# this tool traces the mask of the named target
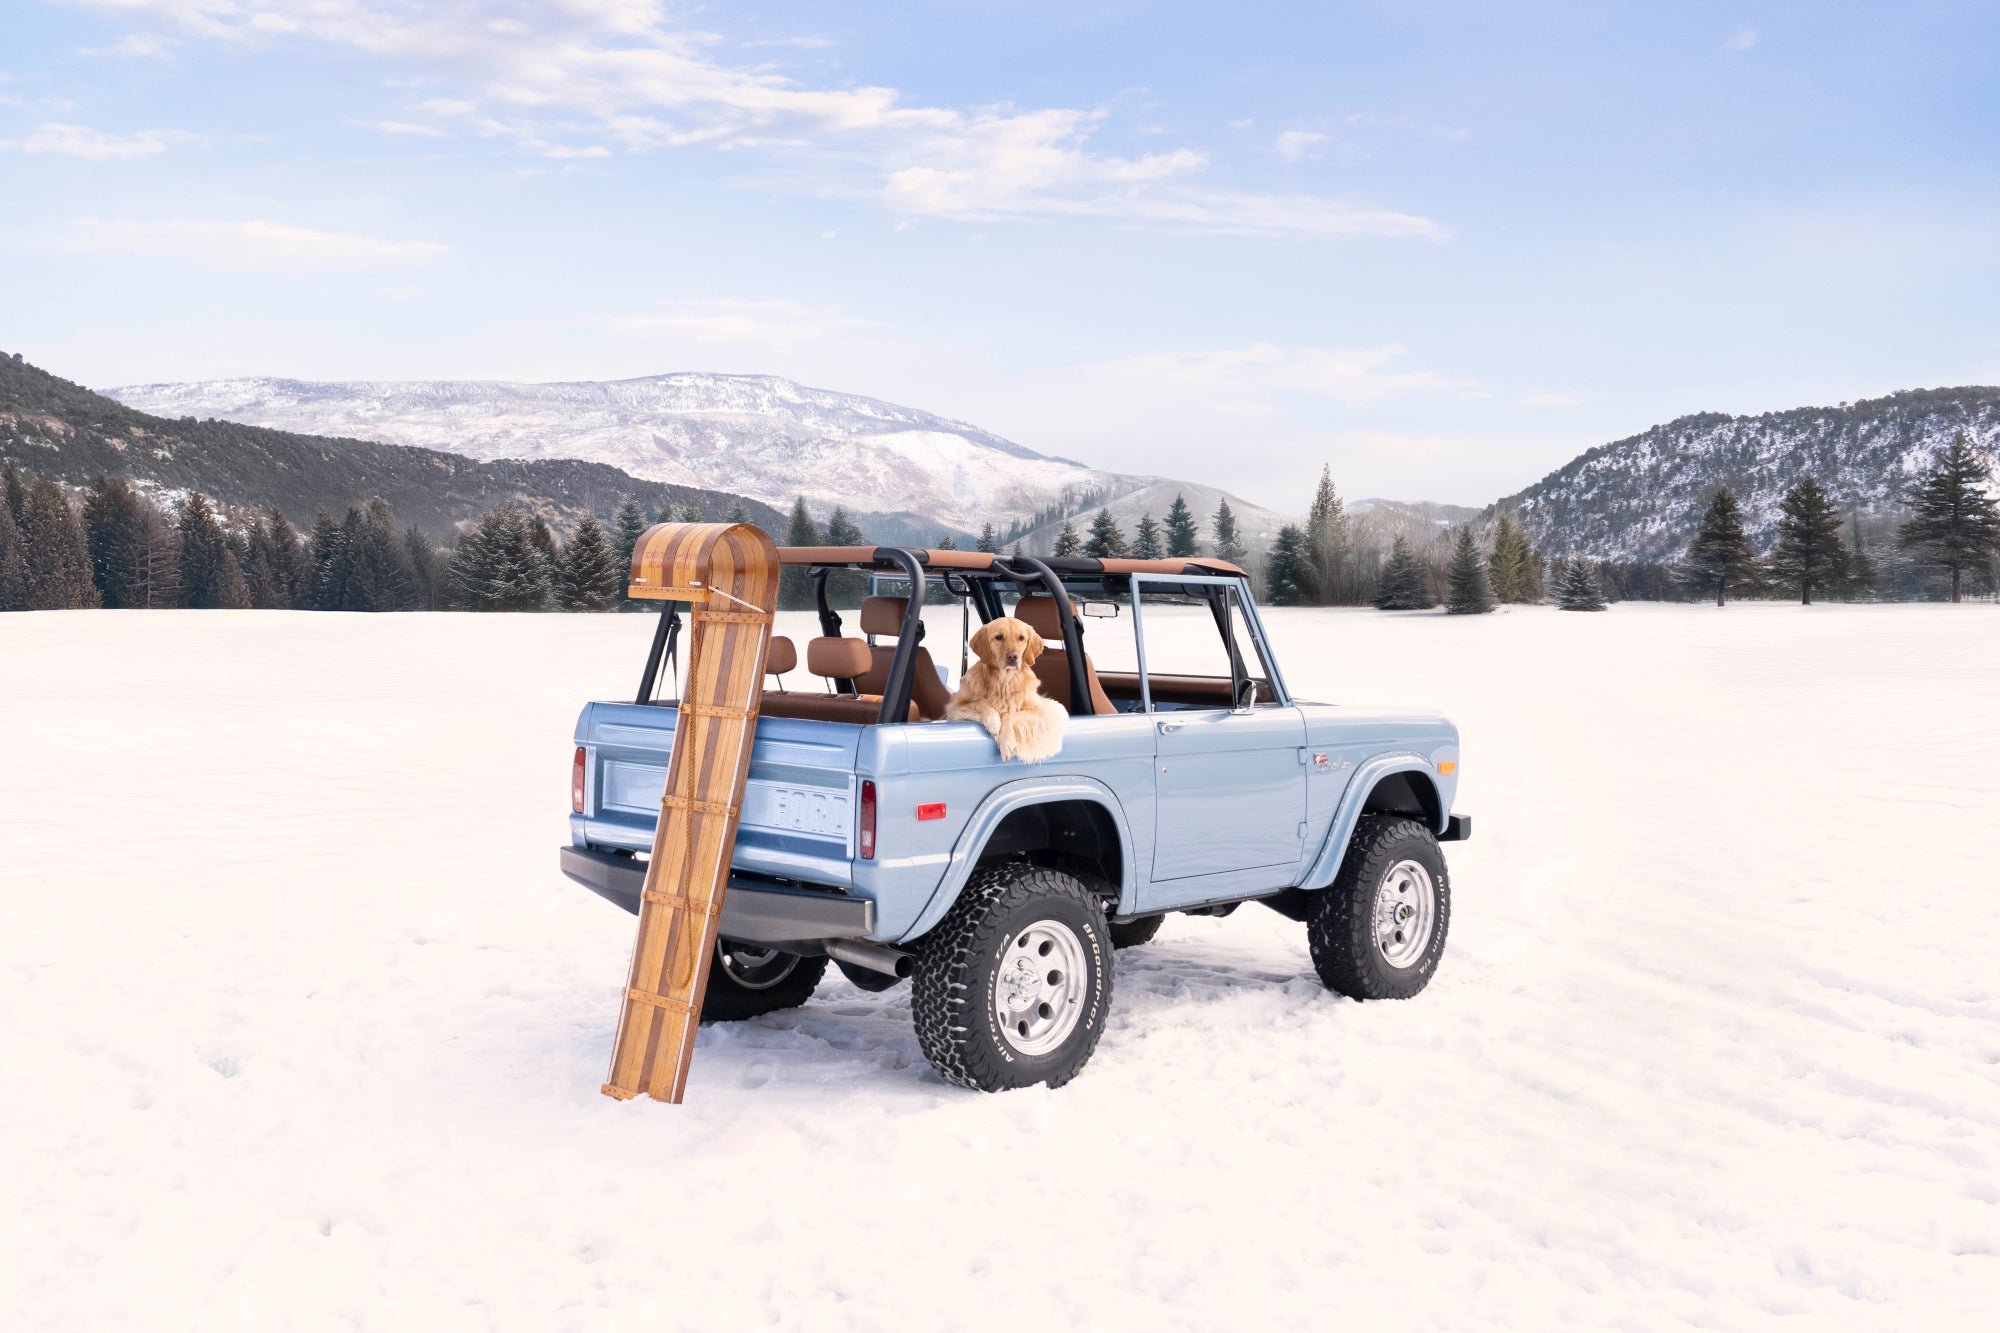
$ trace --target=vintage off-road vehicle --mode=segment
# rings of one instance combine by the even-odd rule
[[[884,547],[778,548],[815,596],[820,634],[805,646],[806,684],[787,684],[800,665],[796,642],[773,639],[703,1019],[739,1020],[805,1003],[830,963],[866,990],[913,980],[912,1010],[922,1051],[948,1081],[985,1091],[1069,1081],[1091,1056],[1107,1019],[1115,949],[1146,943],[1169,911],[1223,916],[1252,901],[1306,925],[1312,963],[1326,987],[1359,1000],[1410,998],[1429,982],[1444,948],[1450,913],[1449,877],[1439,844],[1469,836],[1469,818],[1451,813],[1459,755],[1457,730],[1442,715],[1301,702],[1289,694],[1241,569],[1220,560],[1041,558]],[[636,913],[675,729],[672,668],[680,615],[666,604],[634,700],[587,704],[576,727],[567,876]],[[1060,753],[1041,763],[1004,762],[980,725],[942,720],[971,626],[1009,613],[1033,626],[1049,645],[1032,668],[1070,715]],[[941,668],[926,641],[927,627],[961,642]],[[833,604],[862,594],[854,636]]]

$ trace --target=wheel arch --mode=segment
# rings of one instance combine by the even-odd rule
[[[1406,814],[1436,833],[1446,830],[1447,812],[1428,760],[1410,751],[1377,755],[1363,763],[1344,794],[1321,849],[1300,885],[1308,890],[1331,886],[1362,814],[1381,812]]]
[[[1132,840],[1121,804],[1108,786],[1094,779],[1075,776],[1026,779],[1009,783],[990,793],[967,822],[940,883],[912,926],[900,937],[904,942],[929,932],[948,912],[977,866],[992,855],[1041,852],[1080,860],[1095,866],[1102,879],[1117,891],[1119,911],[1136,901]]]

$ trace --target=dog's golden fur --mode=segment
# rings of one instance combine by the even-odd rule
[[[1031,665],[1044,649],[1043,640],[1034,628],[1015,618],[1005,617],[984,624],[969,640],[977,661],[968,670],[946,709],[947,719],[979,722],[995,737],[1002,759],[1036,763],[1060,751],[1066,714],[1061,705],[1039,694],[1039,681]]]

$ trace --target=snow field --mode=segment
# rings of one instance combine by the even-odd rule
[[[1439,978],[1414,1002],[1357,1006],[1312,981],[1301,928],[1253,905],[1222,921],[1172,917],[1153,945],[1121,955],[1108,1034],[1071,1087],[982,1097],[942,1085],[916,1050],[905,989],[869,996],[832,975],[804,1010],[703,1032],[685,1107],[600,1096],[634,922],[557,874],[576,708],[634,688],[650,618],[78,612],[0,616],[0,1007],[7,1017],[0,1117],[0,1304],[16,1328],[585,1329],[625,1319],[665,1328],[1726,1328],[1986,1328],[2000,1287],[2000,776],[1991,607],[1619,607],[1596,617],[1517,608],[1479,619],[1319,610],[1268,613],[1292,688],[1304,697],[1443,707],[1461,727],[1472,843],[1447,847],[1457,897]]]

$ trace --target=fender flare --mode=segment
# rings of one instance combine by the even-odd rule
[[[1412,751],[1391,751],[1373,756],[1361,764],[1342,797],[1321,850],[1300,882],[1300,887],[1309,890],[1324,889],[1331,885],[1338,872],[1347,848],[1367,801],[1382,780],[1400,773],[1416,773],[1440,796],[1440,821],[1449,819],[1431,772],[1430,760]],[[1433,831],[1443,833],[1445,829],[1442,823]]]
[[[973,813],[961,833],[939,884],[912,926],[899,939],[913,939],[933,929],[953,905],[978,862],[980,853],[1003,819],[1022,808],[1061,801],[1084,800],[1101,806],[1109,814],[1120,843],[1122,873],[1119,888],[1121,909],[1136,899],[1134,856],[1131,833],[1118,798],[1105,783],[1081,775],[1051,776],[1018,779],[994,789]]]

